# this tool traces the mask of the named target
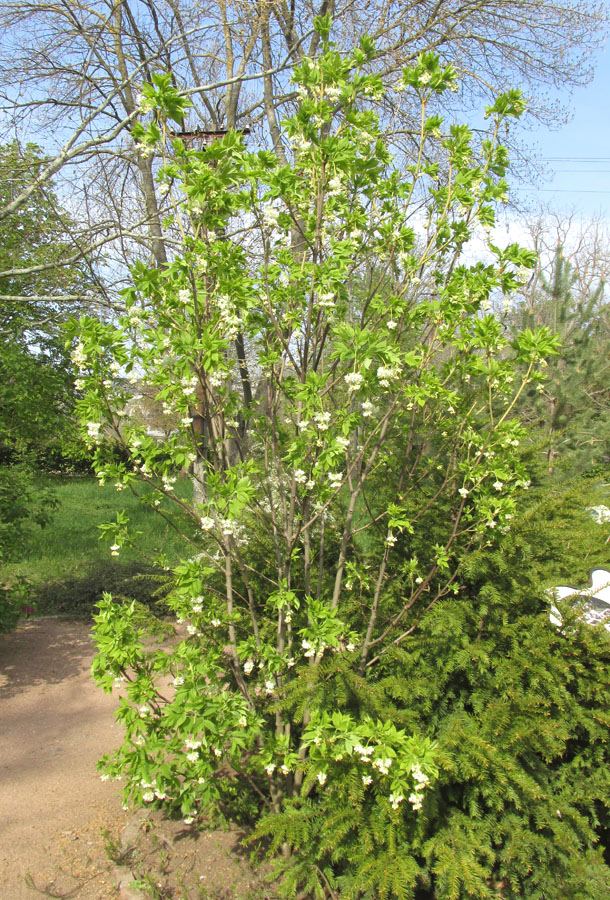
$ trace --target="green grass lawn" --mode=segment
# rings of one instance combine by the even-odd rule
[[[32,586],[33,598],[39,612],[87,612],[105,590],[131,596],[149,602],[152,591],[158,587],[158,580],[151,580],[151,574],[162,570],[153,563],[161,558],[170,566],[189,553],[189,546],[163,517],[140,503],[128,489],[118,493],[112,484],[100,486],[95,478],[80,476],[41,476],[41,486],[52,487],[59,502],[51,521],[45,528],[33,525],[27,553],[20,560],[3,565],[2,580],[7,581],[23,575]],[[99,525],[113,521],[120,510],[126,510],[134,545],[122,547],[118,557],[111,556],[108,539],[101,539]],[[176,484],[177,493],[186,499],[191,491],[190,482],[185,478]],[[174,517],[176,505],[166,501],[161,508]],[[181,522],[189,532],[193,528],[183,517]]]

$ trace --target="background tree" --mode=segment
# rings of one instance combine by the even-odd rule
[[[41,465],[62,467],[68,456],[72,461],[86,457],[86,447],[78,435],[74,416],[75,394],[74,378],[61,326],[80,305],[90,282],[86,270],[74,263],[69,269],[63,265],[64,257],[74,252],[70,235],[71,221],[47,185],[31,195],[28,202],[0,222],[0,266],[5,273],[0,281],[0,558],[6,559],[24,551],[30,523],[47,524],[54,505],[52,494],[35,484],[35,469]],[[0,147],[0,202],[7,203],[35,180],[43,164],[37,147],[29,145],[23,149],[16,143]]]
[[[176,235],[163,224],[167,204],[156,188],[154,148],[135,147],[128,133],[139,115],[140,88],[155,69],[171,70],[176,86],[194,99],[185,128],[224,129],[251,127],[257,144],[272,145],[283,159],[294,158],[278,124],[294,108],[295,93],[285,73],[305,54],[315,59],[321,43],[312,25],[317,12],[333,14],[333,37],[339,47],[351,46],[355,34],[369,34],[376,40],[377,54],[368,66],[381,77],[384,90],[378,101],[386,140],[409,155],[414,144],[414,124],[400,92],[393,92],[402,66],[431,48],[468,75],[468,87],[443,101],[444,109],[461,109],[511,83],[524,87],[538,115],[551,115],[537,98],[548,88],[580,83],[587,78],[586,55],[603,37],[605,7],[583,0],[534,2],[530,0],[458,0],[393,3],[311,2],[282,3],[244,0],[198,4],[180,0],[54,4],[44,2],[25,4],[4,0],[0,7],[0,84],[4,85],[4,122],[8,131],[43,142],[48,162],[43,181],[61,172],[62,190],[70,193],[72,215],[79,224],[74,236],[76,250],[92,255],[105,254],[108,303],[117,301],[113,286],[126,277],[126,260],[151,254],[158,266],[167,260]]]
[[[70,233],[73,224],[48,185],[32,194],[28,203],[0,222],[0,266],[6,274],[0,277],[0,334],[3,342],[0,357],[0,445],[5,456],[33,451],[42,456],[53,447],[59,450],[63,443],[76,441],[73,415],[74,399],[74,380],[61,326],[75,312],[82,308],[91,279],[84,265],[73,262],[70,268],[64,267],[64,258],[74,253]],[[15,143],[0,148],[0,195],[4,204],[35,181],[43,164],[38,147],[30,145],[23,149]]]
[[[521,410],[526,420],[544,439],[550,474],[558,465],[564,475],[583,471],[598,463],[610,464],[610,308],[607,295],[607,279],[610,274],[605,233],[597,226],[579,234],[564,225],[563,244],[557,244],[552,254],[539,245],[540,263],[522,299],[512,314],[512,326],[517,333],[521,328],[545,325],[560,336],[561,348],[557,357],[549,361],[548,378],[544,385],[525,392],[521,399]],[[547,241],[553,231],[548,225]]]

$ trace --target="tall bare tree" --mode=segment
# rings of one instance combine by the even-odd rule
[[[374,37],[378,48],[375,65],[386,86],[383,115],[389,141],[408,144],[410,112],[392,89],[402,66],[424,51],[434,49],[468,76],[469,89],[454,98],[456,109],[508,85],[522,86],[533,99],[533,109],[540,115],[551,114],[537,99],[549,88],[581,83],[588,78],[587,55],[604,36],[605,6],[586,0],[339,0],[104,0],[88,4],[81,0],[0,1],[0,91],[5,137],[36,140],[48,154],[48,164],[39,176],[41,182],[60,173],[73,216],[83,227],[74,237],[74,254],[65,261],[86,257],[97,262],[106,276],[110,299],[114,295],[113,280],[136,255],[150,255],[161,266],[170,253],[162,203],[155,186],[155,160],[136,148],[129,131],[138,116],[140,89],[155,70],[171,71],[176,85],[194,100],[187,129],[253,128],[256,142],[279,144],[279,120],[295,99],[288,72],[305,55],[316,56],[320,46],[312,25],[316,15],[330,13],[333,19],[333,37],[340,49],[349,46],[364,32]],[[0,217],[27,200],[27,193],[13,198]]]

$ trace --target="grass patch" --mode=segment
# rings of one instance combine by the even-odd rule
[[[10,582],[21,576],[29,582],[33,601],[39,614],[89,615],[105,590],[120,598],[133,598],[151,607],[163,594],[163,565],[172,566],[190,552],[188,544],[163,517],[144,505],[128,490],[119,492],[110,484],[100,486],[95,478],[87,476],[40,476],[40,487],[52,487],[58,499],[58,506],[50,523],[46,527],[32,526],[28,551],[21,560],[3,565],[2,580]],[[130,532],[133,536],[133,546],[121,547],[120,557],[111,557],[107,540],[100,540],[99,525],[113,521],[120,510],[125,510],[130,521]],[[177,505],[165,500],[161,509],[188,533],[194,529],[186,517],[176,516]],[[190,481],[184,477],[176,486],[178,495],[187,500],[191,490]]]

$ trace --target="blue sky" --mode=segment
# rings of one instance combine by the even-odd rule
[[[595,67],[595,79],[586,86],[575,89],[570,97],[561,98],[571,112],[569,122],[557,129],[538,127],[521,135],[524,144],[531,146],[547,170],[547,178],[534,187],[512,187],[515,193],[534,204],[545,203],[557,210],[573,211],[581,218],[602,217],[610,220],[610,50],[598,52],[592,62]]]

